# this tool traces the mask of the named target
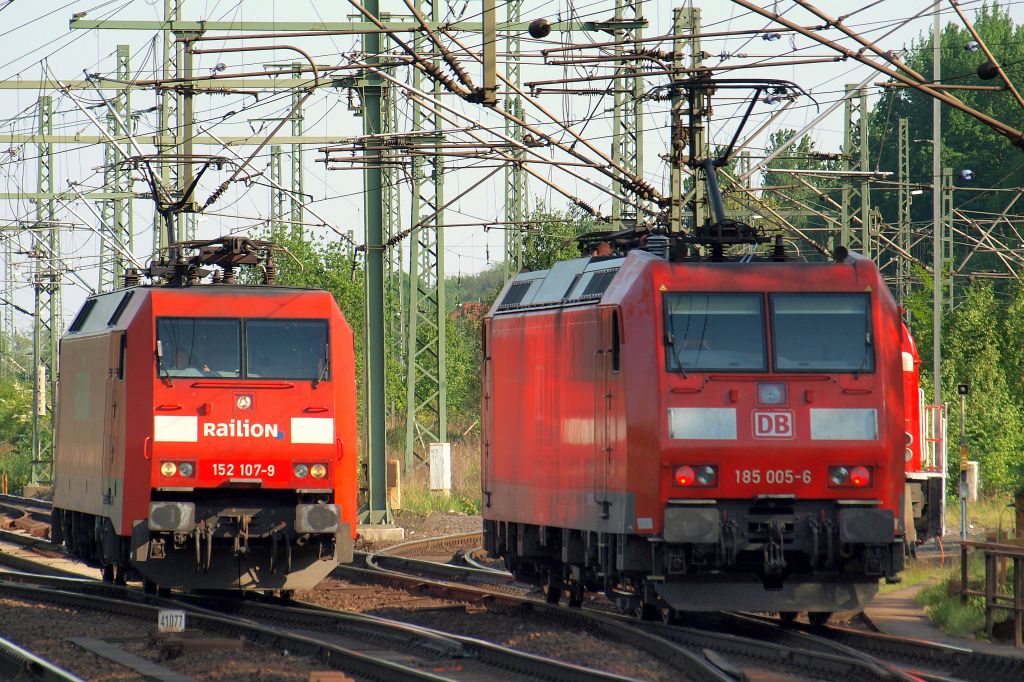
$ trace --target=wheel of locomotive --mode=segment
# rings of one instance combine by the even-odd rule
[[[113,583],[115,580],[115,566],[112,564],[107,564],[102,567],[102,578],[103,582]]]
[[[808,612],[808,619],[811,626],[816,628],[825,626],[832,615],[832,612]]]
[[[114,566],[114,584],[121,586],[126,585],[127,579],[127,568],[122,565],[118,564]]]
[[[568,586],[567,592],[568,596],[567,605],[572,608],[579,608],[582,606],[584,599],[584,590],[582,586],[577,583],[574,583]]]
[[[662,616],[659,605],[647,602],[641,602],[640,605],[636,611],[636,617],[644,621],[656,621],[661,620]]]
[[[545,596],[546,603],[553,604],[558,604],[562,596],[563,582],[559,576],[552,572],[548,571],[542,588]]]
[[[790,625],[794,623],[797,616],[798,616],[798,612],[792,611],[782,611],[778,613],[780,621],[783,625]]]
[[[679,619],[679,613],[673,608],[666,604],[662,604],[659,609],[661,619],[663,623],[671,625],[677,623]]]
[[[143,579],[143,589],[145,594],[154,595],[158,594],[158,588],[157,584],[153,581],[149,579]]]

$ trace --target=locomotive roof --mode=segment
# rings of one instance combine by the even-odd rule
[[[254,285],[232,284],[202,285],[187,287],[172,287],[160,285],[142,284],[91,295],[79,310],[67,331],[68,336],[123,328],[125,322],[131,320],[137,310],[151,292],[160,292],[161,296],[167,295],[174,296],[179,294],[216,296],[230,293],[257,296],[265,296],[277,294],[306,292],[313,293],[327,293],[322,290],[274,285]]]
[[[508,282],[490,311],[490,315],[542,306],[597,304],[625,260],[625,256],[587,257],[556,262],[549,270],[521,271]]]
[[[871,262],[860,255],[844,250],[840,258],[832,261],[812,261],[776,260],[772,258],[733,258],[720,261],[687,258],[671,261],[635,248],[625,255],[580,258],[556,262],[550,269],[519,272],[508,281],[489,311],[488,316],[507,314],[539,309],[572,307],[598,304],[607,293],[617,273],[624,267],[629,274],[623,276],[629,281],[651,264],[660,262],[685,263],[716,267],[749,267],[751,263],[770,265],[799,263],[803,266],[834,266],[839,263]],[[617,284],[612,296],[621,295],[622,291]]]

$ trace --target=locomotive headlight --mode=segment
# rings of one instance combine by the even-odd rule
[[[768,405],[778,405],[786,403],[786,385],[783,383],[757,383],[758,400],[759,404]]]
[[[177,465],[173,462],[163,462],[160,468],[161,474],[166,477],[170,477],[174,475],[177,471]]]
[[[251,409],[253,403],[253,399],[251,395],[237,395],[236,398],[236,405],[239,410],[247,410]]]
[[[837,486],[847,485],[849,476],[849,472],[846,467],[840,466],[829,467],[829,480],[832,485]]]
[[[315,464],[310,467],[309,471],[311,476],[316,479],[323,479],[326,475],[327,471],[327,467],[322,464]]]
[[[191,477],[194,472],[194,465],[189,462],[183,462],[178,465],[178,470],[179,474],[183,477]]]
[[[905,459],[908,463],[909,462],[913,459],[914,453],[909,447],[905,449]]]
[[[710,486],[715,483],[717,476],[717,472],[714,466],[708,465],[702,465],[697,467],[696,476],[697,484],[704,486]]]
[[[305,478],[309,473],[309,469],[307,465],[303,464],[295,464],[293,470],[296,478]]]

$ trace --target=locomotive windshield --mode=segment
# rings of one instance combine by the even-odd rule
[[[774,366],[777,371],[812,371],[869,372],[874,370],[874,357],[869,315],[869,296],[859,294],[776,294],[770,296],[773,325]]]
[[[187,377],[312,380],[319,381],[329,379],[328,328],[326,320],[294,319],[247,320],[214,318],[164,318],[157,318],[157,336],[160,359],[157,369],[160,374],[172,378]]]
[[[241,376],[241,344],[240,321],[236,319],[208,318],[158,318],[156,324],[157,336],[161,358],[159,369],[167,377],[224,377],[237,378]]]
[[[680,294],[665,294],[666,328],[666,366],[669,371],[717,370],[722,371],[766,371],[765,335],[762,296],[758,294]]]
[[[327,379],[328,333],[326,320],[282,320],[246,320],[246,375],[250,378],[301,379],[311,380]]]

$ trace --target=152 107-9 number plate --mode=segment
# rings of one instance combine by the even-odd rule
[[[286,467],[280,465],[251,462],[215,462],[211,464],[211,474],[216,477],[261,478],[272,478],[286,471]]]

